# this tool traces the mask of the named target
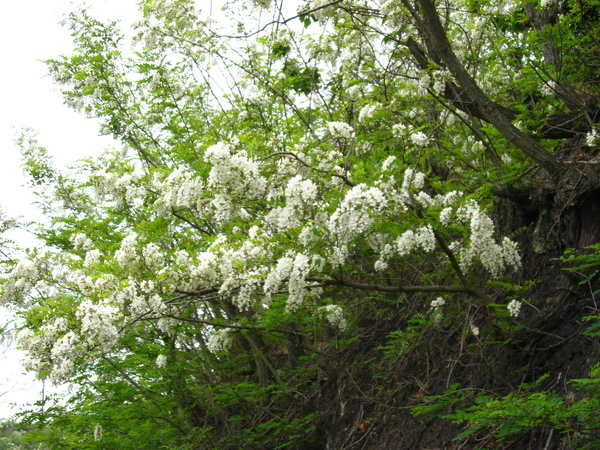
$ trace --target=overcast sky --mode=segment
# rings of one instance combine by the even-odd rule
[[[98,137],[97,123],[74,112],[64,106],[58,89],[46,75],[46,68],[42,61],[70,51],[71,47],[69,32],[59,24],[66,14],[80,7],[81,2],[72,0],[28,0],[10,1],[2,1],[3,10],[0,16],[0,47],[3,63],[0,72],[0,85],[2,89],[0,115],[0,193],[0,206],[10,217],[22,216],[27,220],[39,220],[40,216],[33,204],[34,198],[23,186],[24,180],[20,167],[19,151],[13,141],[21,128],[28,127],[38,131],[40,144],[47,148],[59,167],[84,157],[100,154],[101,150],[113,144],[109,138]],[[33,377],[24,375],[18,362],[21,356],[14,348],[3,352],[0,344],[0,419],[14,412],[9,404],[35,401],[40,396],[41,384],[33,382]],[[89,0],[91,14],[99,18],[118,18],[130,23],[137,17],[136,0]],[[0,310],[0,325],[6,321],[6,311]],[[13,237],[26,243],[27,236],[23,233]]]

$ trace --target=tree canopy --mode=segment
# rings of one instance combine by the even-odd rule
[[[50,402],[24,415],[21,423],[35,426],[26,439],[56,448],[406,448],[458,437],[467,441],[498,424],[467,408],[473,401],[500,409],[523,381],[543,389],[543,361],[531,359],[525,376],[506,361],[520,362],[546,335],[563,333],[561,318],[583,312],[584,287],[596,282],[584,269],[582,277],[562,275],[561,264],[572,268],[578,256],[556,261],[568,247],[587,254],[587,268],[598,266],[587,246],[599,242],[596,155],[598,143],[600,60],[599,1],[382,0],[232,1],[214,20],[192,0],[142,0],[134,40],[129,42],[116,23],[101,23],[82,10],[68,17],[75,51],[47,63],[69,106],[102,122],[101,133],[113,136],[122,145],[68,169],[54,167],[48,151],[27,131],[19,140],[25,170],[48,222],[33,228],[41,244],[18,261],[10,261],[2,286],[2,301],[21,312],[19,341],[27,353],[26,367],[54,383],[71,382],[77,389],[64,401]],[[594,426],[558,394],[520,398],[521,410],[538,410],[532,421],[504,427],[498,439],[548,436],[592,446]],[[445,420],[449,435],[422,424],[411,442],[391,432],[411,420],[410,412],[432,414],[459,405],[464,413],[448,418],[476,424],[469,432]],[[560,405],[564,414],[557,419],[548,417],[548,405]]]

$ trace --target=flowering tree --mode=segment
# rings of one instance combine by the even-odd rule
[[[27,133],[19,140],[27,171],[49,221],[35,231],[44,244],[14,265],[3,282],[3,302],[22,307],[24,324],[18,338],[27,353],[26,367],[55,382],[74,381],[80,391],[66,403],[41,415],[53,424],[45,438],[59,448],[82,438],[93,448],[241,448],[281,448],[307,442],[339,449],[367,436],[373,446],[380,438],[371,419],[385,417],[384,409],[415,404],[396,393],[414,374],[400,370],[427,350],[426,335],[469,335],[514,336],[514,320],[522,314],[525,288],[515,285],[529,278],[520,256],[589,243],[578,238],[557,244],[549,236],[561,231],[558,218],[570,206],[586,201],[598,184],[591,166],[556,152],[565,137],[594,147],[597,85],[577,64],[598,50],[590,44],[566,56],[556,44],[557,31],[575,24],[576,3],[466,2],[336,0],[280,5],[270,1],[232,2],[225,12],[231,25],[205,17],[191,0],[141,1],[141,15],[131,50],[115,24],[102,24],[82,11],[69,17],[76,52],[47,62],[70,107],[102,120],[102,132],[118,139],[123,146],[66,171],[53,167],[44,149]],[[388,381],[361,383],[361,377],[379,378],[390,370],[399,372]],[[500,196],[519,218],[502,215]],[[370,418],[365,414],[366,400],[380,405]],[[572,27],[567,38],[582,43],[581,32]],[[410,382],[415,398],[427,388]],[[532,308],[526,313],[544,321],[547,316]]]

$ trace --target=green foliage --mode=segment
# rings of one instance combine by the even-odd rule
[[[572,390],[562,395],[554,391],[542,389],[550,374],[546,374],[534,382],[521,384],[518,390],[502,397],[488,394],[475,396],[471,401],[455,384],[442,395],[427,397],[428,403],[413,408],[413,414],[429,414],[434,417],[441,416],[458,424],[466,425],[465,429],[456,436],[456,440],[467,438],[472,435],[483,435],[492,436],[500,442],[512,442],[525,432],[547,428],[559,431],[563,442],[571,444],[583,449],[594,449],[600,445],[600,422],[596,413],[600,406],[600,364],[596,364],[589,373],[588,378],[569,380]],[[560,260],[566,265],[565,269],[578,275],[581,279],[580,284],[590,285],[596,281],[600,268],[600,245],[596,244],[587,248],[585,254],[570,249]],[[594,321],[584,332],[587,336],[596,337],[600,335],[600,315],[596,313],[585,317],[584,321]],[[520,291],[518,286],[508,290]],[[592,297],[600,291],[593,289]]]
[[[500,398],[483,394],[475,397],[472,406],[444,416],[455,423],[466,424],[467,428],[454,439],[461,439],[474,434],[481,435],[484,431],[501,442],[510,440],[529,430],[549,428],[559,431],[564,442],[577,445],[577,449],[594,449],[600,444],[599,423],[596,412],[600,404],[600,389],[597,366],[589,373],[591,378],[572,380],[575,391],[568,395],[582,398],[570,404],[561,396],[555,392],[535,392],[547,377],[543,376],[534,383],[521,385],[519,391]],[[447,407],[449,400],[437,400],[433,407]],[[414,410],[419,413],[431,412],[426,407]]]

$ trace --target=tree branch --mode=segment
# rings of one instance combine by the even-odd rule
[[[553,176],[562,169],[563,165],[556,156],[550,153],[536,141],[526,135],[514,126],[504,110],[490,100],[470,75],[456,56],[447,37],[434,4],[433,0],[419,0],[422,16],[422,23],[419,28],[426,41],[428,49],[441,60],[474,104],[485,118],[491,124],[513,144]]]

